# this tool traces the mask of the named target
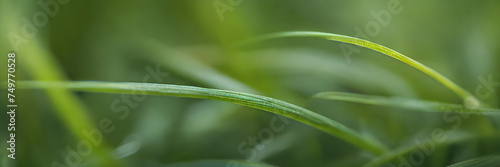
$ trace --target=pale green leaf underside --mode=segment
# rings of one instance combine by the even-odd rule
[[[498,155],[491,155],[493,156],[488,156],[484,157],[476,158],[451,165],[447,166],[449,167],[487,167],[500,166],[500,156]]]
[[[484,108],[474,107],[467,107],[462,105],[436,102],[411,99],[396,97],[388,97],[368,95],[340,92],[323,92],[315,95],[312,97],[317,98],[326,99],[351,102],[384,106],[391,106],[424,111],[433,112],[439,111],[448,112],[452,112],[474,114],[500,113],[499,109]]]
[[[165,96],[186,97],[190,98],[209,99],[229,102],[274,113],[288,117],[312,126],[344,140],[375,155],[379,155],[387,151],[386,147],[370,138],[365,138],[353,130],[335,121],[311,111],[295,105],[279,100],[267,97],[256,95],[224,90],[212,89],[189,86],[174,85],[168,84],[138,83],[97,82],[88,81],[64,82],[51,82],[29,81],[19,82],[19,89],[49,89],[66,88],[78,91],[105,93],[134,94],[141,94]]]
[[[464,104],[468,106],[474,107],[479,106],[479,101],[471,94],[466,90],[462,88],[450,80],[434,70],[404,55],[389,48],[379,44],[365,40],[353,37],[343,35],[328,33],[319,32],[299,31],[294,32],[284,32],[266,35],[243,43],[245,45],[251,43],[255,43],[260,41],[278,38],[293,37],[313,37],[353,44],[371,49],[382,53],[405,63],[415,68],[436,80],[460,96],[464,99]]]

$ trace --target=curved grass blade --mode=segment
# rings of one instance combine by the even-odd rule
[[[472,114],[499,113],[500,113],[500,109],[483,108],[475,107],[467,107],[462,105],[436,102],[411,99],[395,97],[387,97],[368,95],[340,92],[323,92],[315,95],[312,97],[317,98],[344,101],[367,104],[386,106],[391,106],[424,111],[433,112],[439,111],[448,112],[452,112]]]
[[[446,167],[485,167],[500,166],[500,156],[498,155],[491,155],[489,156],[477,158],[472,159],[461,162],[451,165],[450,165]]]
[[[479,106],[479,100],[466,90],[456,84],[450,80],[434,70],[402,54],[382,45],[365,40],[353,37],[343,35],[328,33],[319,32],[301,31],[296,31],[294,32],[284,32],[266,35],[243,43],[243,45],[251,43],[255,43],[261,41],[278,38],[295,37],[313,37],[353,44],[371,49],[382,53],[405,63],[415,68],[436,80],[446,87],[448,88],[464,99],[464,104],[468,106],[473,107]]]
[[[279,100],[267,97],[256,95],[224,90],[212,89],[189,86],[174,85],[168,84],[134,83],[98,82],[87,81],[75,82],[51,82],[25,81],[19,83],[19,89],[63,88],[70,89],[79,91],[105,93],[129,93],[133,90],[139,94],[182,97],[217,100],[229,102],[240,105],[263,110],[288,117],[312,126],[344,140],[375,155],[383,154],[388,149],[379,142],[369,138],[364,138],[359,134],[353,130],[335,121],[311,111],[295,105]]]

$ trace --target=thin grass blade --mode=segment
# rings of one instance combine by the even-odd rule
[[[500,109],[485,108],[475,107],[467,107],[463,105],[457,104],[441,103],[439,102],[427,101],[412,99],[396,97],[388,97],[368,95],[340,92],[324,92],[316,94],[312,97],[316,98],[333,100],[344,101],[366,104],[385,106],[390,106],[423,111],[431,112],[435,112],[439,111],[444,112],[452,112],[472,114],[500,113]]]
[[[480,105],[479,100],[466,90],[456,84],[450,80],[434,70],[396,51],[382,45],[376,43],[361,39],[353,37],[343,35],[328,33],[319,32],[301,31],[296,31],[292,32],[283,32],[271,34],[260,37],[244,42],[239,46],[246,45],[263,41],[273,39],[279,38],[294,37],[311,37],[353,44],[371,49],[379,52],[403,62],[417,69],[422,72],[441,83],[443,85],[451,90],[464,99],[464,104],[468,106],[475,107]]]
[[[335,121],[311,111],[295,105],[279,100],[267,97],[256,95],[224,90],[202,88],[198,87],[164,84],[140,83],[94,82],[89,81],[73,82],[51,82],[26,81],[19,83],[19,89],[65,88],[78,91],[104,93],[113,93],[128,94],[133,90],[139,94],[166,96],[184,97],[224,101],[249,107],[259,109],[288,117],[312,126],[328,133],[354,145],[375,155],[383,154],[387,149],[381,143],[370,138],[365,138],[353,130]]]
[[[447,166],[450,167],[485,167],[500,166],[500,156],[498,155],[493,155],[489,156],[477,158],[472,159],[461,162],[451,165]]]

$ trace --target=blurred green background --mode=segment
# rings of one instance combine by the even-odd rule
[[[238,43],[257,36],[275,32],[305,30],[358,36],[357,28],[368,35],[367,39],[398,51],[436,70],[477,96],[491,107],[499,107],[500,86],[492,86],[488,96],[478,96],[475,91],[483,84],[480,78],[500,82],[500,1],[476,1],[384,0],[376,1],[274,0],[268,1],[232,0],[144,1],[114,0],[104,1],[54,0],[26,1],[0,0],[0,50],[6,61],[9,51],[17,54],[17,80],[53,80],[143,82],[146,76],[151,76],[147,81],[153,83],[177,84],[231,90],[258,94],[282,100],[317,112],[371,137],[378,139],[392,148],[415,144],[415,139],[425,140],[435,128],[453,129],[445,143],[438,143],[435,153],[425,157],[421,166],[443,166],[476,157],[500,153],[498,138],[482,137],[497,129],[500,116],[488,116],[494,125],[484,123],[485,116],[472,116],[459,120],[445,121],[446,114],[316,99],[310,97],[318,92],[336,91],[385,96],[396,96],[460,104],[462,100],[452,92],[424,74],[400,62],[368,49],[358,48],[356,53],[346,55],[341,48],[341,43],[309,38],[295,38],[279,39],[244,47],[236,47]],[[202,160],[249,160],[279,166],[360,166],[372,160],[373,156],[337,138],[294,120],[224,102],[184,98],[149,96],[137,96],[59,91],[23,90],[17,89],[18,106],[16,137],[16,160],[7,159],[7,151],[0,152],[0,166],[54,166],[54,161],[65,165],[69,147],[76,149],[81,140],[71,132],[69,117],[60,116],[75,110],[85,111],[88,118],[76,116],[72,119],[88,122],[91,126],[98,127],[101,120],[106,118],[111,120],[115,128],[111,133],[103,135],[103,143],[93,148],[91,155],[83,156],[79,166],[105,166],[107,159],[96,147],[102,147],[103,152],[120,148],[124,157],[118,160],[119,166],[162,166]],[[0,136],[2,141],[8,141],[7,114],[2,114]],[[390,18],[377,16],[397,4],[398,13],[390,13]],[[0,74],[3,82],[7,78],[6,65],[2,62]],[[285,129],[269,133],[271,122]],[[451,142],[464,134],[474,136],[457,142]],[[385,166],[399,165],[403,162],[396,158]],[[2,94],[0,104],[5,107],[8,99]],[[220,166],[243,166],[240,161]],[[70,104],[71,98],[78,102]]]

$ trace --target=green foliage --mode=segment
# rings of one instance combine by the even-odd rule
[[[80,155],[82,167],[147,166],[155,167],[174,166],[400,166],[401,161],[408,160],[411,166],[444,166],[462,161],[454,166],[498,166],[500,119],[499,115],[500,43],[499,1],[453,1],[403,1],[399,3],[374,1],[225,1],[108,1],[31,1],[2,0],[0,4],[0,49],[2,53],[15,52],[18,56],[16,67],[16,95],[18,107],[16,127],[16,161],[7,157],[9,130],[0,128],[1,167],[22,167],[53,166],[55,161],[67,166],[68,157]],[[102,143],[89,147],[90,153],[83,153],[88,138],[81,131],[99,128],[103,118],[111,120],[115,131],[103,135]],[[357,49],[351,61],[344,60],[343,46]],[[446,139],[436,142],[433,132],[442,132]],[[392,61],[378,57],[381,53],[399,61]],[[1,117],[1,127],[9,122],[8,117]],[[7,77],[5,71],[0,73],[2,84]],[[161,71],[168,76],[153,76],[156,71]],[[288,118],[294,119],[287,123],[274,121]],[[412,160],[418,151],[425,156]],[[6,100],[2,93],[0,104],[5,106]],[[279,125],[282,131],[267,131]],[[270,112],[251,112],[257,109]],[[364,52],[365,48],[378,52]],[[396,13],[389,8],[401,9]],[[333,45],[330,41],[342,42]]]

